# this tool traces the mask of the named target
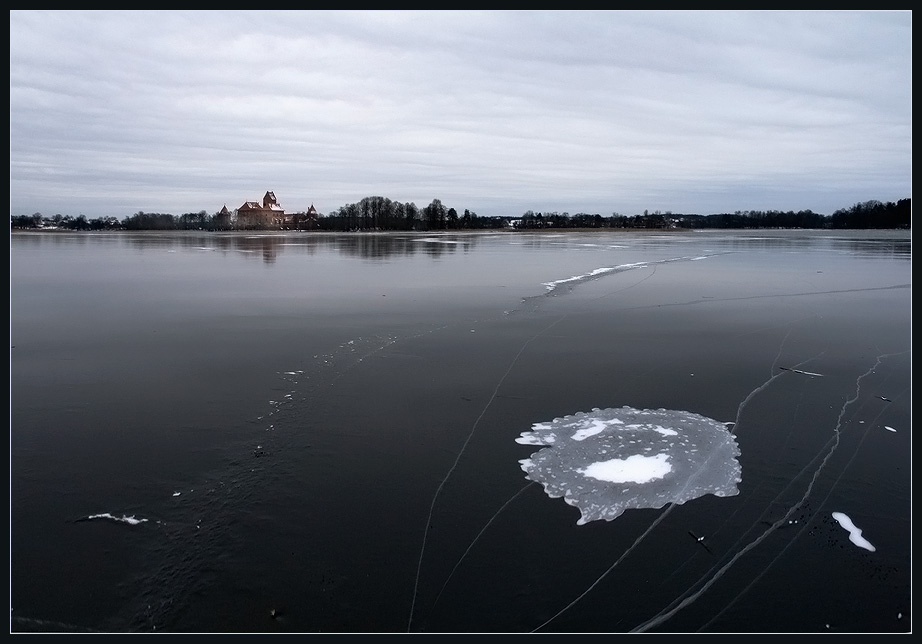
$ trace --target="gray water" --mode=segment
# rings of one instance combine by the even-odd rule
[[[601,232],[381,234],[12,233],[11,237],[10,632],[861,632],[911,632],[911,233],[902,231],[701,231],[655,233]],[[528,479],[520,463],[539,449],[515,441],[539,423],[621,407],[696,414],[725,425],[739,447],[739,493],[626,510],[614,519],[577,523],[581,511]],[[833,513],[844,514],[861,533],[857,543]]]

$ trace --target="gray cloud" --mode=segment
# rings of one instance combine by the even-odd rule
[[[525,210],[636,214],[644,209],[705,214],[750,209],[812,210],[826,214],[868,199],[893,200],[911,196],[911,11],[812,12],[360,11],[209,12],[181,11],[10,11],[10,212],[124,217],[138,211],[180,213],[233,208],[272,189],[287,210],[315,205],[323,214],[372,194],[423,206],[438,197],[445,205],[486,215],[521,215]]]

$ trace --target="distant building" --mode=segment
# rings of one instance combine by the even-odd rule
[[[319,214],[312,203],[306,212],[297,212],[285,217],[284,223],[284,227],[299,230],[308,230],[318,227],[317,219]]]
[[[236,210],[236,221],[238,227],[247,228],[272,228],[281,227],[285,222],[285,210],[281,207],[272,191],[267,191],[263,198],[262,205],[254,201],[247,201]]]
[[[216,215],[213,223],[216,228],[220,230],[224,230],[232,228],[232,213],[230,212],[225,204],[222,208]]]
[[[318,227],[318,220],[319,214],[313,204],[305,211],[287,213],[279,204],[273,191],[267,191],[261,203],[249,200],[234,211],[233,216],[232,227],[239,229],[270,229],[293,230],[310,230]],[[230,223],[232,217],[225,204],[224,208],[218,213],[218,220],[224,222],[225,216]]]

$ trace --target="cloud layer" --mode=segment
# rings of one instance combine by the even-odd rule
[[[743,210],[811,210],[825,214],[871,199],[890,201],[911,196],[912,104],[911,11],[860,11],[692,12],[476,11],[17,11],[10,11],[10,212],[124,217],[140,211],[178,214],[234,208],[271,190],[287,210],[305,210],[312,204],[324,214],[373,194],[425,207],[434,197],[462,212],[518,216],[527,210],[634,215],[645,210],[705,214]]]

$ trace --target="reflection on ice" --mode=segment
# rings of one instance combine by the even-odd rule
[[[533,425],[532,431],[524,432],[516,440],[519,444],[548,446],[519,461],[528,479],[541,483],[549,497],[563,497],[567,503],[580,509],[579,525],[599,519],[611,521],[630,508],[660,508],[669,503],[680,504],[707,494],[724,497],[739,494],[737,485],[741,480],[741,468],[736,458],[740,453],[734,437],[723,423],[686,411],[664,410],[640,410],[625,406],[621,408],[597,409]]]
[[[437,237],[426,237],[415,240],[422,243],[431,243],[452,244],[456,244],[460,243],[456,240],[439,238]]]

